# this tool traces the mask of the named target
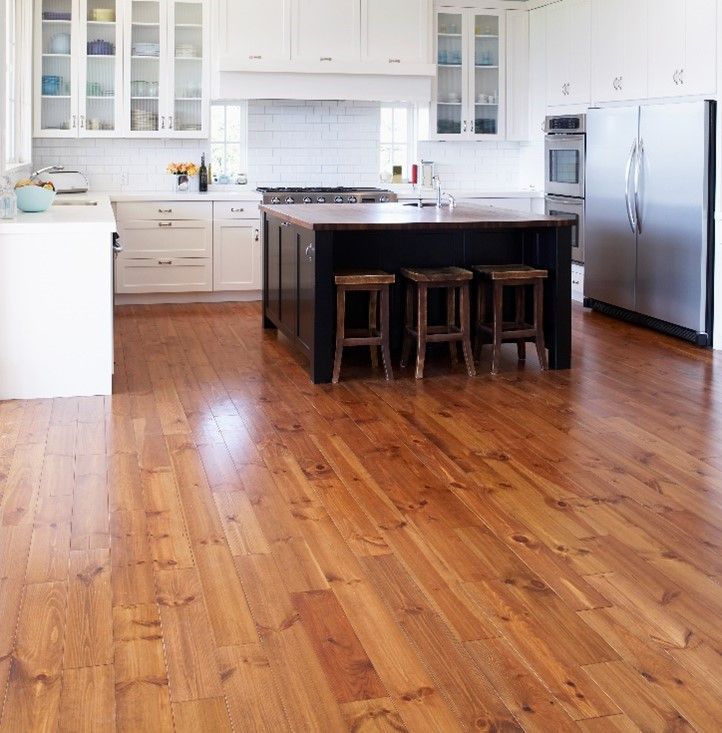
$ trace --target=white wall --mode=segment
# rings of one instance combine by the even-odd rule
[[[248,160],[249,182],[260,185],[324,185],[379,186],[379,103],[335,101],[251,101],[249,105]],[[106,139],[69,140],[35,139],[34,144],[34,164],[37,168],[58,164],[86,172],[93,190],[170,191],[173,183],[164,168],[171,161],[190,160],[199,161],[202,153],[210,151],[208,140],[140,140]],[[537,172],[532,146],[515,143],[478,142],[458,143],[421,142],[418,157],[436,161],[445,188],[507,191],[526,187],[542,174],[542,164]]]

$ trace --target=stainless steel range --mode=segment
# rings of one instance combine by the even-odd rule
[[[300,187],[282,187],[278,188],[260,187],[256,189],[263,194],[263,203],[272,205],[287,204],[330,204],[389,203],[398,201],[397,195],[391,191],[377,188],[319,187],[304,188]]]

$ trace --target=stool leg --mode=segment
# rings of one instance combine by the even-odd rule
[[[494,341],[491,374],[498,374],[500,365],[502,341],[503,323],[503,285],[498,282],[494,282],[493,291],[493,297],[494,319],[493,323]]]
[[[538,280],[534,286],[534,310],[535,314],[536,344],[540,365],[542,370],[548,370],[548,365],[544,334],[543,291],[544,285],[543,280]]]
[[[387,381],[394,380],[391,358],[390,347],[390,325],[389,285],[384,285],[381,291],[380,306],[381,310],[380,314],[382,347],[381,347],[384,369]]]
[[[520,286],[516,288],[516,327],[518,328],[522,327],[526,319],[526,309],[525,286]],[[526,342],[522,340],[517,341],[518,357],[519,361],[524,362],[526,361]]]
[[[401,368],[405,368],[408,363],[411,351],[413,341],[411,333],[414,322],[414,297],[413,286],[411,282],[407,282],[406,287],[405,326],[402,353],[400,363]]]
[[[480,362],[481,360],[484,334],[481,326],[486,323],[487,301],[487,284],[483,281],[479,281],[477,289],[476,339],[475,340],[475,360]]]
[[[378,317],[378,291],[371,291],[369,294],[369,333],[372,337],[377,329]],[[373,368],[378,369],[378,347],[374,346],[370,346],[371,363]]]
[[[456,325],[456,288],[447,288],[447,326],[450,332]],[[458,363],[458,351],[456,342],[449,342],[450,355],[452,364],[455,367]]]
[[[426,283],[418,283],[417,288],[417,306],[418,310],[417,317],[417,350],[416,379],[423,379],[424,373],[427,340],[428,320],[428,313],[427,309],[428,299],[428,288]]]
[[[468,282],[465,282],[460,289],[460,325],[463,336],[462,344],[465,362],[469,377],[475,377],[476,373],[473,356],[471,342],[471,322],[470,311],[471,307],[470,298],[470,286]]]
[[[334,367],[332,381],[335,385],[339,382],[343,352],[345,335],[345,314],[346,292],[342,285],[337,288],[337,315],[336,338],[336,349]]]

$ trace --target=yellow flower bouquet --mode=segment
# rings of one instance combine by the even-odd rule
[[[195,177],[198,173],[198,167],[193,162],[177,163],[173,162],[167,165],[167,172],[174,176],[174,192],[187,192],[190,188],[190,178]]]

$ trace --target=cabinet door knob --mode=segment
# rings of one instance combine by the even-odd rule
[[[72,115],[72,129],[75,129],[77,125],[77,119],[76,115]]]
[[[679,70],[675,70],[674,74],[673,75],[673,80],[675,84],[675,85],[679,85]]]
[[[173,116],[169,116],[168,121],[168,128],[172,130],[173,128],[174,121],[174,117]]]
[[[166,129],[166,118],[167,117],[163,116],[161,118],[161,129]]]
[[[464,120],[463,125],[463,132],[467,132],[468,126],[468,124],[466,120]]]
[[[680,69],[679,74],[679,81],[680,85],[684,85],[685,83],[684,78],[684,74],[685,70],[684,69]]]
[[[85,117],[84,115],[80,115],[80,129],[84,129],[85,127]]]
[[[258,228],[257,227],[254,231],[254,241],[257,242],[260,240],[260,232]]]

